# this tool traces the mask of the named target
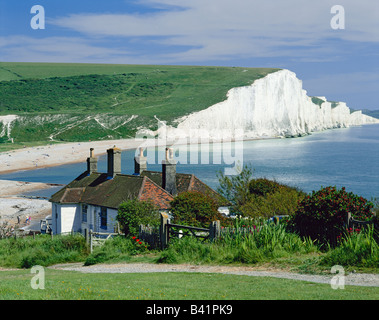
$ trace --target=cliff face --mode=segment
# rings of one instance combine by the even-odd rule
[[[358,111],[352,113],[344,102],[329,102],[323,97],[318,97],[316,105],[302,87],[302,81],[298,79],[294,73],[288,70],[280,70],[256,81],[250,86],[240,87],[229,90],[226,100],[199,112],[177,119],[177,129],[171,128],[176,136],[193,136],[203,137],[205,133],[214,139],[220,139],[230,134],[233,138],[254,138],[299,136],[308,134],[314,131],[319,131],[332,128],[338,128],[373,123],[379,123],[379,120],[365,115]]]

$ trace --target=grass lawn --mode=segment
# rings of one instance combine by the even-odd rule
[[[203,273],[163,273],[119,274],[85,274],[77,272],[45,269],[45,290],[31,288],[31,279],[36,275],[27,270],[0,271],[0,299],[5,300],[113,300],[121,299],[128,300],[276,300],[379,300],[379,288],[351,286],[345,286],[345,290],[333,290],[330,285],[275,278]]]

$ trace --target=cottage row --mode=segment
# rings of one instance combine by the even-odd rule
[[[118,208],[122,202],[129,200],[136,199],[143,201],[150,200],[162,211],[169,212],[171,202],[177,194],[187,191],[197,191],[209,195],[218,203],[220,210],[224,210],[225,200],[215,191],[192,174],[176,173],[176,162],[173,158],[173,150],[166,147],[166,156],[162,163],[162,172],[152,171],[147,170],[147,158],[143,155],[144,151],[141,147],[139,155],[134,158],[134,175],[121,174],[121,149],[114,147],[107,150],[107,173],[97,173],[97,160],[94,156],[94,150],[90,148],[90,156],[87,160],[87,170],[59,191],[52,195],[50,201],[52,205],[52,218],[51,227],[54,234],[73,232],[79,232],[84,233],[86,229],[96,232],[114,232],[117,225],[116,217]]]

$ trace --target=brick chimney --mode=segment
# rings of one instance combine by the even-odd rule
[[[177,195],[176,178],[176,162],[173,158],[173,149],[171,148],[166,148],[166,159],[162,161],[162,188],[163,188],[167,191],[174,196]]]
[[[120,174],[121,172],[121,149],[118,148],[117,149],[115,145],[114,147],[107,150],[108,160],[107,164],[108,172],[107,170],[108,177],[113,178],[116,174]]]
[[[97,172],[97,158],[94,157],[94,149],[92,148],[90,148],[90,156],[91,157],[87,158],[87,172],[90,174],[94,173],[92,172]]]
[[[145,149],[141,148],[139,150],[139,156],[136,156],[134,159],[134,174],[136,175],[140,175],[143,171],[147,170],[147,159],[144,155],[144,150]]]

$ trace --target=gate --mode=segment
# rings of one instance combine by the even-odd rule
[[[90,251],[91,254],[93,251],[93,247],[96,246],[102,246],[105,242],[105,241],[114,236],[119,235],[119,233],[109,233],[93,232],[91,229],[89,232]]]
[[[161,214],[160,236],[161,248],[164,250],[167,246],[171,237],[174,236],[178,237],[189,236],[193,236],[197,238],[201,238],[204,240],[208,239],[213,241],[215,239],[220,237],[220,221],[213,221],[208,229],[207,228],[203,228],[174,224],[170,223],[169,216],[165,213]]]

